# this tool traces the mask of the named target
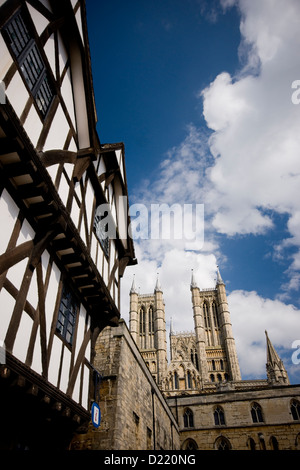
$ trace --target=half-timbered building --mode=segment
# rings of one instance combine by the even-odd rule
[[[67,448],[74,432],[83,431],[90,418],[91,401],[95,396],[93,359],[94,347],[98,334],[106,326],[117,326],[119,321],[120,280],[127,265],[135,263],[133,243],[128,234],[128,206],[123,143],[101,145],[96,129],[97,120],[93,89],[84,0],[0,0],[0,217],[1,225],[0,248],[0,345],[4,353],[0,357],[0,382],[1,448]]]

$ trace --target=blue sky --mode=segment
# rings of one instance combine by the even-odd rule
[[[300,107],[292,103],[292,82],[300,78],[299,38],[300,6],[298,0],[225,0],[97,1],[87,0],[87,12],[100,142],[124,142],[130,203],[200,204],[204,204],[205,221],[204,230],[205,244],[191,248],[178,241],[136,240],[135,244],[139,265],[128,269],[123,281],[122,316],[128,320],[128,292],[133,275],[142,293],[152,292],[158,271],[166,303],[167,329],[172,316],[175,331],[192,330],[193,325],[189,286],[192,268],[200,288],[214,286],[217,263],[226,284],[233,327],[243,378],[265,377],[265,330],[285,362],[292,383],[300,383],[300,365],[292,363],[292,343],[300,338],[300,234],[300,166],[299,149]]]

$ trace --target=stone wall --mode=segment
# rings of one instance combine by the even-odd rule
[[[250,450],[250,438],[256,450],[272,450],[275,437],[279,450],[294,450],[300,447],[300,421],[294,421],[290,409],[291,399],[300,399],[300,385],[296,386],[268,387],[260,390],[234,391],[204,395],[198,395],[183,397],[169,398],[168,402],[174,414],[178,419],[181,437],[181,447],[185,448],[190,439],[194,442],[199,450],[212,450],[216,448],[218,440],[222,435],[227,440],[232,450]],[[251,414],[251,408],[254,402],[261,406],[263,422],[254,423]],[[217,406],[221,407],[224,413],[225,425],[215,425],[214,412]],[[184,414],[188,408],[193,412],[193,426],[185,426]]]
[[[98,450],[150,450],[155,449],[176,450],[180,449],[180,441],[178,427],[176,421],[156,383],[144,361],[123,320],[121,320],[117,328],[107,328],[100,334],[96,344],[95,368],[99,371],[102,377],[100,388],[100,395],[101,423],[98,429],[91,427],[88,435],[76,436],[76,447],[81,449],[88,448]]]

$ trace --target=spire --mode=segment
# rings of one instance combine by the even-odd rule
[[[223,282],[222,278],[220,274],[219,267],[217,264],[217,284],[224,284],[224,280]]]
[[[159,276],[157,272],[157,276],[156,285],[154,291],[157,292],[162,292],[162,290],[159,280]]]
[[[289,384],[289,381],[287,373],[283,363],[276,351],[269,338],[266,329],[265,331],[267,347],[267,361],[266,365],[268,382],[272,384]]]
[[[193,269],[192,270],[191,284],[190,286],[191,290],[192,288],[196,288],[198,287],[196,282],[195,279]]]
[[[138,293],[135,283],[135,275],[133,275],[133,280],[130,292],[130,294],[138,294]]]

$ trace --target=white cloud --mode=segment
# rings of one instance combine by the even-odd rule
[[[207,173],[211,184],[204,200],[209,205],[213,219],[212,223],[217,231],[231,236],[235,234],[263,234],[273,228],[273,222],[269,215],[270,211],[289,214],[288,227],[291,237],[282,242],[281,248],[290,247],[300,247],[300,200],[299,196],[300,180],[300,106],[293,104],[291,99],[293,91],[291,87],[294,80],[299,79],[300,61],[299,51],[300,45],[299,27],[300,3],[296,0],[277,0],[260,2],[260,0],[240,0],[235,2],[241,13],[241,32],[242,38],[240,50],[246,52],[246,56],[243,68],[234,78],[224,71],[205,89],[200,94],[203,100],[203,113],[209,128],[213,131],[209,142],[211,152],[216,160]],[[290,267],[294,270],[300,270],[300,250],[294,254]],[[222,1],[224,7],[232,6],[234,2]]]
[[[296,327],[299,323],[299,319],[300,311],[292,305],[288,305],[278,300],[265,299],[253,291],[249,292],[241,290],[236,290],[228,295],[228,300],[233,328],[233,334],[235,338],[240,365],[243,376],[262,377],[266,377],[266,342],[264,330],[267,330],[269,338],[277,350],[284,349],[291,358],[293,352],[292,347],[293,340],[298,340],[299,331]]]
[[[300,79],[300,37],[299,32],[300,4],[297,0],[220,0],[224,9],[237,5],[241,14],[241,35],[240,56],[243,61],[241,70],[234,77],[223,71],[210,85],[199,93],[203,101],[203,114],[210,132],[210,138],[194,125],[188,126],[186,139],[177,147],[171,148],[161,165],[155,179],[142,184],[135,192],[135,202],[144,204],[159,203],[173,204],[204,203],[205,213],[205,241],[202,249],[196,246],[188,252],[186,242],[181,240],[141,240],[135,243],[138,266],[127,269],[123,280],[122,299],[122,316],[128,321],[129,295],[133,273],[142,293],[153,292],[158,271],[163,289],[166,306],[167,326],[172,316],[175,331],[193,330],[193,318],[189,284],[193,268],[200,288],[213,287],[216,265],[227,261],[222,256],[216,234],[221,233],[230,236],[237,234],[264,234],[273,229],[272,211],[288,215],[288,237],[276,246],[274,253],[278,259],[285,257],[285,248],[295,248],[288,273],[289,280],[276,300],[264,299],[255,292],[233,291],[228,297],[234,333],[243,376],[265,377],[266,348],[264,330],[267,329],[274,346],[288,351],[296,333],[300,312],[291,305],[284,304],[289,290],[299,288],[300,250],[300,207],[299,189],[300,185],[300,107],[291,102],[293,80]]]

